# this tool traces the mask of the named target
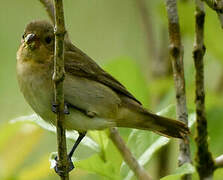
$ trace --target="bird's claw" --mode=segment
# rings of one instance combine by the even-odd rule
[[[56,103],[52,103],[52,107],[50,108],[52,108],[52,112],[57,113],[58,111],[59,105]]]
[[[68,173],[74,169],[75,168],[73,163],[71,159],[72,158],[68,156],[68,162],[69,164],[67,172],[65,172],[63,168],[60,166],[59,166],[57,158],[57,155],[55,158],[56,164],[54,168],[55,171],[58,175],[62,176],[66,173]]]
[[[56,103],[52,103],[52,112],[57,113],[58,113],[59,109],[59,105]],[[70,114],[69,110],[68,105],[67,103],[64,103],[64,114]]]

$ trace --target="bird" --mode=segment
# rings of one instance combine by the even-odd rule
[[[88,130],[101,130],[112,127],[122,127],[139,129],[152,131],[164,136],[184,139],[190,133],[187,125],[180,121],[157,115],[144,108],[140,101],[135,98],[120,82],[104,70],[92,59],[73,44],[66,33],[64,41],[64,65],[65,69],[64,90],[65,117],[64,122],[64,126],[66,130],[75,130],[79,132],[79,136],[69,155],[70,158],[78,145],[84,137]],[[53,66],[55,38],[54,31],[54,26],[49,22],[45,20],[35,20],[27,24],[17,53],[17,58],[16,68],[19,87],[25,99],[34,111],[44,120],[51,124],[56,125],[56,120],[54,98],[54,89],[52,77],[54,69]]]

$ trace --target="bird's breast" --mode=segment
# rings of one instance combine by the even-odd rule
[[[42,65],[38,65],[33,63],[32,60],[28,60],[22,62],[17,61],[17,76],[18,82],[20,89],[29,105],[30,105],[35,112],[43,118],[48,121],[54,121],[55,117],[54,113],[51,110],[51,104],[53,100],[53,84],[51,78],[51,74],[49,70],[46,66]]]

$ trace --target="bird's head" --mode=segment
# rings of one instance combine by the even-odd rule
[[[43,63],[46,61],[52,60],[52,58],[54,51],[54,40],[55,42],[54,31],[53,27],[49,22],[45,21],[33,21],[27,25],[25,29],[24,33],[22,36],[21,44],[18,54],[23,57],[21,58],[24,60],[29,61],[29,60],[41,63]]]

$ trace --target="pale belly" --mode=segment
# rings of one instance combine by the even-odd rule
[[[26,100],[35,112],[46,121],[54,125],[56,121],[56,115],[51,109],[52,104],[53,100],[53,88],[52,83],[49,79],[45,79],[41,76],[30,78],[34,76],[27,76],[26,79],[18,77],[20,88]],[[85,112],[80,111],[75,108],[69,108],[70,115],[65,115],[65,119],[64,124],[66,129],[71,130],[85,131],[90,130],[96,130],[103,129],[116,126],[115,119],[108,117],[99,116],[104,113],[98,111],[98,114],[93,117],[88,116]],[[108,104],[108,108],[105,107],[105,111],[111,111],[113,115],[115,110],[117,112],[118,105],[113,102]],[[80,105],[84,108],[87,105],[89,109],[89,104],[88,102],[84,102]],[[77,93],[77,97],[81,97],[81,96],[85,92],[81,92],[81,95],[78,94]],[[106,103],[103,99],[102,105]],[[101,102],[97,102],[98,108],[100,103]],[[95,103],[92,100],[91,103]],[[94,109],[94,107],[90,108],[90,109]],[[103,93],[105,93],[103,89]],[[86,98],[82,100],[86,100]],[[116,97],[112,98],[115,99]],[[99,109],[94,110],[96,111]]]

